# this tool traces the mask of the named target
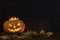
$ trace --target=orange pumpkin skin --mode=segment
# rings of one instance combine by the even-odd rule
[[[21,20],[17,20],[9,21],[10,20],[6,21],[3,25],[3,28],[5,32],[10,33],[22,33],[24,31],[25,27],[25,25],[23,21]],[[17,24],[20,23],[20,25]],[[11,25],[12,26],[9,25],[10,23]],[[15,28],[14,29],[14,27],[15,27]],[[9,29],[9,30],[8,31],[8,29]]]

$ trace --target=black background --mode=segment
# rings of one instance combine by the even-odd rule
[[[5,31],[3,29],[3,23],[7,20],[9,20],[7,19],[13,16],[14,18],[14,16],[18,17],[25,22],[26,26],[26,31],[27,29],[36,30],[40,30],[41,26],[42,27],[46,29],[44,30],[56,32],[60,32],[59,29],[60,31],[59,22],[59,18],[60,17],[56,16],[56,1],[54,0],[27,0],[29,1],[25,0],[27,1],[0,1],[0,32],[1,32]]]

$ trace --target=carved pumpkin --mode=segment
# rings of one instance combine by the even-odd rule
[[[46,33],[44,29],[41,29],[39,33],[41,34],[39,35],[45,35],[45,33]]]
[[[53,32],[48,32],[46,33],[49,38],[52,34],[53,36]]]
[[[3,24],[3,27],[5,32],[16,33],[17,32],[18,33],[22,33],[24,31],[25,27],[25,25],[23,21],[21,20],[18,19],[20,18],[12,17],[8,20],[4,22],[6,23]]]

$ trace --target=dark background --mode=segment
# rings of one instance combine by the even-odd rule
[[[7,19],[13,16],[14,18],[14,16],[18,17],[25,22],[26,26],[26,29],[25,30],[29,29],[32,30],[36,30],[36,31],[40,30],[41,27],[48,31],[59,32],[60,32],[59,29],[60,31],[59,23],[59,19],[60,17],[56,16],[56,1],[54,0],[31,0],[33,1],[30,0],[26,1],[28,0],[24,1],[0,1],[0,32],[1,32],[5,31],[3,29],[3,23],[7,20],[9,20]]]

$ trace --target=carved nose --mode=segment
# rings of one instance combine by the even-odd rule
[[[16,28],[16,26],[13,26],[13,28]]]

